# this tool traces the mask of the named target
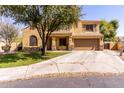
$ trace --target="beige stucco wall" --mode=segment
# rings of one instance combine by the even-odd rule
[[[30,46],[29,46],[29,42],[30,36],[34,35],[35,36],[37,37],[38,43],[38,47],[40,47],[42,43],[41,44],[41,39],[37,31],[29,28],[27,28],[23,30],[23,35],[22,44],[23,48],[26,47],[32,47]],[[34,47],[35,47],[35,46],[34,45]],[[36,47],[37,47],[37,46],[36,45]]]
[[[97,33],[98,35],[99,31],[99,24],[98,22],[90,21],[79,21],[77,25],[78,26],[74,26],[70,29],[66,31],[67,30],[57,31],[57,33],[55,31],[53,36],[52,34],[52,50],[56,50],[58,47],[58,40],[57,42],[58,37],[68,37],[68,50],[72,50],[74,46],[74,40],[73,35],[78,34],[76,35],[80,35],[86,32],[86,33],[88,33],[87,36],[88,34]],[[37,37],[38,41],[38,47],[42,46],[41,45],[41,38],[39,36],[38,32],[35,30],[28,28],[22,30],[23,32],[23,38],[22,42],[23,48],[26,47],[32,47],[30,46],[29,45],[29,39],[31,35],[33,35]],[[84,24],[96,24],[96,29],[95,27],[94,32],[88,32],[85,31],[82,26]],[[95,37],[90,36],[86,37],[78,37],[81,38],[98,38],[99,40],[99,44],[101,48],[99,49],[102,49],[103,43],[103,37]],[[63,32],[67,32],[67,34],[65,33],[64,35]],[[60,34],[58,34],[59,31]],[[69,35],[68,33],[69,31]],[[70,33],[71,31],[71,35]]]
[[[95,22],[91,22],[83,21],[84,22],[80,21],[79,21],[77,26],[73,26],[71,30],[73,33],[74,34],[80,33],[78,34],[85,32],[86,32],[84,28],[83,29],[83,24],[96,24],[96,28],[94,28],[94,32],[100,33],[99,32],[99,23]]]
[[[89,21],[87,22],[87,21],[84,21],[82,22],[82,21],[80,21],[77,23],[77,26],[74,25],[71,27],[71,29],[68,29],[68,30],[62,30],[60,31],[60,34],[61,32],[66,32],[69,31],[72,32],[73,35],[75,35],[75,34],[81,34],[81,33],[84,33],[88,31],[85,31],[85,29],[84,30],[82,26],[83,24],[96,24],[96,28],[94,28],[94,32],[93,33],[99,33],[99,23],[98,22],[89,22]],[[89,34],[90,32],[88,32]],[[92,32],[91,33],[92,33]]]

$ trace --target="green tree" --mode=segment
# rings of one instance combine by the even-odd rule
[[[1,22],[3,23],[0,23],[0,41],[4,43],[6,45],[1,48],[6,52],[10,51],[11,46],[14,41],[15,43],[15,41],[18,36],[18,30],[13,24],[5,23]]]
[[[32,5],[28,6],[22,5],[24,6],[1,6],[1,8],[0,10],[2,15],[12,17],[16,22],[17,23],[23,23],[34,29],[37,29],[38,32],[40,37],[42,40],[42,55],[46,54],[45,53],[45,48],[47,44],[47,42],[52,32],[57,31],[64,29],[69,29],[70,27],[78,22],[80,16],[80,12],[81,8],[78,6],[70,5],[72,6],[66,5],[68,6],[60,5],[62,6],[52,5],[51,6],[45,5]]]
[[[100,30],[101,32],[104,36],[104,41],[115,41],[115,37],[117,32],[117,30],[119,26],[119,22],[117,20],[113,20],[109,22],[105,20],[102,20],[100,26]]]

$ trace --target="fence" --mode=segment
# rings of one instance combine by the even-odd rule
[[[119,50],[119,43],[117,42],[104,42],[104,49],[117,50]]]

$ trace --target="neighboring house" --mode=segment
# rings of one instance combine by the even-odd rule
[[[118,37],[118,41],[123,43],[124,45],[124,37],[122,36],[118,36],[117,39]]]
[[[100,21],[82,20],[84,21],[79,21],[77,25],[78,26],[74,26],[69,30],[64,30],[53,32],[51,36],[47,45],[47,49],[50,50],[103,50],[103,36],[100,32],[99,29]],[[22,47],[24,50],[27,49],[39,49],[40,46],[41,48],[41,40],[38,34],[38,32],[29,28],[25,28],[24,30],[23,28],[23,34]]]
[[[118,39],[118,46],[119,48],[118,49],[124,48],[124,37],[123,36],[119,36],[117,37]]]
[[[2,46],[6,45],[4,43],[0,42],[0,52],[3,52],[2,47]]]
[[[11,49],[9,50],[13,51],[17,50],[19,47],[20,41],[19,43],[13,42],[11,46]],[[6,45],[5,44],[1,42],[0,43],[0,52],[5,52],[2,50],[2,46]],[[20,46],[22,46],[21,44]]]

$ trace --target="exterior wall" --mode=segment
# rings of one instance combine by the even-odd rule
[[[52,37],[52,50],[68,50],[69,48],[69,37],[65,36],[65,37],[60,36],[62,37]],[[65,46],[59,46],[59,39],[61,38],[66,38],[67,45]]]
[[[72,37],[72,36],[69,37],[69,41],[68,44],[69,42],[68,49],[69,51],[70,49],[70,51],[74,49],[74,41]]]
[[[100,48],[98,49],[103,50],[103,37],[101,36],[97,36],[98,33],[99,34],[100,34],[99,29],[99,22],[97,21],[79,21],[77,25],[78,26],[73,26],[71,29],[67,30],[62,30],[58,32],[58,31],[53,32],[51,37],[52,41],[51,39],[52,43],[51,48],[53,50],[61,49],[65,49],[64,45],[63,47],[61,47],[58,45],[59,43],[58,39],[61,37],[67,37],[67,43],[68,41],[67,49],[69,50],[73,50],[74,48],[74,39],[75,39],[74,35],[80,35],[75,38],[86,38],[86,39],[88,38],[92,38],[96,39],[95,38],[99,39],[99,46]],[[27,28],[23,30],[23,39],[22,41],[23,49],[26,48],[32,48],[32,46],[29,46],[29,39],[31,35],[33,35],[37,37],[38,42],[38,46],[33,46],[33,48],[41,47],[41,40],[37,31],[29,28]],[[82,26],[84,24],[96,24],[96,29],[95,27],[93,32],[88,32],[84,30]],[[85,36],[81,36],[81,34],[84,34],[87,33],[86,37]],[[93,35],[91,34],[95,34],[96,36],[91,36]]]
[[[99,50],[103,50],[104,48],[104,46],[103,37],[99,39]]]
[[[90,21],[92,22],[86,21],[79,21],[77,27],[76,26],[72,26],[74,27],[70,30],[74,33],[72,34],[77,34],[78,33],[79,34],[85,32],[87,32],[83,27],[84,24],[96,24],[96,28],[94,28],[94,31],[93,33],[97,32],[95,33],[99,33],[99,23],[98,22],[94,22]],[[88,32],[91,33],[93,32]]]
[[[29,28],[26,29],[24,29],[23,32],[23,36],[22,45],[23,49],[32,48],[34,48],[41,47],[41,43],[42,45],[41,40],[37,31]],[[30,41],[28,40],[30,40],[30,36],[32,36],[32,35],[36,36],[38,41],[38,46],[31,46],[29,45]]]
[[[96,29],[95,27],[93,32],[88,32],[89,33],[99,33],[99,22],[91,22],[93,21],[89,22],[90,21],[86,22],[88,21],[79,21],[77,24],[77,26],[72,26],[72,28],[68,30],[63,30],[59,31],[60,33],[65,32],[72,32],[73,35],[78,34],[79,34],[79,35],[83,33],[87,33],[87,31],[84,29],[83,29],[82,25],[87,24],[96,24]],[[57,32],[58,32],[58,31],[57,30]],[[55,32],[54,31],[54,33],[55,33]]]
[[[116,37],[117,44],[118,50],[123,50],[124,48],[124,37],[120,36],[118,37]]]
[[[52,46],[51,46],[53,51],[56,50],[56,38],[54,37],[52,37]]]
[[[124,48],[123,44],[120,43],[122,42],[117,42],[117,46],[118,50],[122,50],[120,49]]]

